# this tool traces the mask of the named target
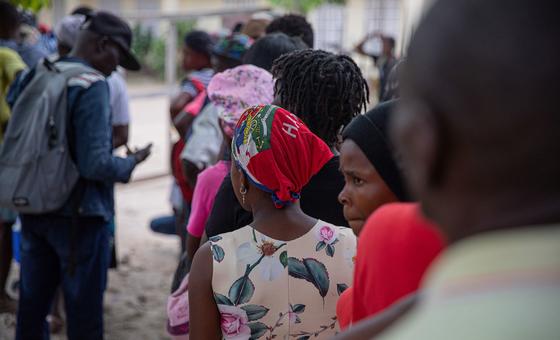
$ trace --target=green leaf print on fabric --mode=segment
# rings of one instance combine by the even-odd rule
[[[225,256],[225,252],[224,252],[223,248],[218,245],[212,243],[211,248],[214,260],[219,263],[222,262]]]
[[[292,306],[291,307],[292,312],[297,313],[295,314],[300,314],[304,312],[306,306],[302,304],[296,304]]]
[[[280,261],[284,267],[285,268],[288,264],[288,258],[287,251],[283,251],[280,255]]]
[[[216,304],[219,304],[233,306],[233,304],[229,298],[221,294],[215,293],[214,294],[214,298],[216,302]]]
[[[288,260],[288,265],[289,275],[296,278],[305,280],[313,284],[318,290],[320,295],[324,298],[328,293],[330,282],[328,272],[324,264],[315,259],[307,258],[302,261],[296,258],[290,257]]]
[[[329,285],[330,285],[328,272],[324,264],[314,259],[304,259],[303,262],[312,278],[311,282],[316,286],[319,291],[320,295],[324,298],[327,294],[329,289]]]
[[[290,257],[289,259],[288,257],[288,265],[289,275],[296,278],[301,279],[303,279],[309,281],[309,274],[303,262],[294,257]]]
[[[338,285],[337,283],[337,290],[339,297],[347,288],[348,290],[348,285],[343,283],[339,283]]]
[[[322,242],[318,242],[316,246],[316,250],[317,252],[320,251],[328,245],[325,242],[321,241]]]
[[[326,254],[331,257],[334,257],[335,249],[336,248],[332,245],[327,245],[326,250]]]
[[[247,314],[249,321],[255,321],[260,319],[266,315],[268,313],[269,309],[261,305],[246,305],[242,307],[241,307]]]
[[[248,303],[254,293],[255,287],[253,283],[249,278],[247,274],[234,282],[230,288],[228,295],[230,300],[232,301],[234,305],[240,305],[238,304]]]
[[[251,336],[250,340],[257,339],[261,337],[265,334],[266,334],[269,329],[268,326],[261,322],[254,322],[252,323],[248,323],[247,325],[251,330]]]

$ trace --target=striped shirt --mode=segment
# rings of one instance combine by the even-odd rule
[[[198,93],[198,91],[190,79],[195,79],[199,81],[206,87],[207,87],[210,81],[214,74],[214,71],[210,68],[204,68],[206,69],[196,70],[191,72],[188,77],[183,80],[181,84],[181,91],[190,94],[194,98]]]

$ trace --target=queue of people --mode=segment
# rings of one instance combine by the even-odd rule
[[[313,49],[313,29],[304,17],[290,14],[274,19],[258,15],[219,40],[204,31],[190,31],[184,38],[182,66],[186,74],[170,103],[169,116],[179,136],[171,151],[175,216],[152,221],[151,229],[179,235],[182,249],[167,305],[167,330],[173,339],[493,339],[556,339],[560,333],[560,239],[557,176],[560,172],[558,135],[560,123],[555,101],[560,55],[555,43],[560,31],[552,0],[537,4],[524,0],[501,1],[437,0],[420,24],[402,61],[394,57],[395,39],[376,33],[358,44],[356,51],[367,54],[364,41],[372,37],[382,39],[382,55],[371,55],[381,72],[380,103],[368,111],[370,87],[352,57]],[[21,267],[16,339],[48,339],[47,317],[58,286],[62,291],[66,312],[66,328],[69,339],[103,339],[102,302],[109,264],[114,182],[127,182],[134,168],[150,155],[150,146],[129,153],[126,158],[113,156],[113,149],[127,142],[123,130],[129,120],[116,120],[126,102],[111,86],[118,65],[133,72],[141,67],[130,50],[132,35],[129,26],[116,16],[99,10],[66,17],[57,29],[59,57],[42,59],[27,68],[18,49],[0,48],[2,68],[11,77],[0,89],[5,97],[3,143],[0,149],[0,206],[18,211],[22,222]],[[31,119],[45,127],[40,133],[21,126],[31,126]],[[3,40],[18,30],[3,26]],[[0,308],[9,308],[9,299],[0,294]],[[2,217],[2,238],[11,219]],[[7,255],[2,247],[0,266]],[[62,203],[50,210],[53,201]]]

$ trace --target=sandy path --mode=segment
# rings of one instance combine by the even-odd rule
[[[108,288],[105,298],[105,338],[110,340],[145,339],[168,339],[165,330],[165,308],[171,280],[175,267],[179,245],[177,238],[170,236],[162,236],[152,233],[148,226],[149,220],[155,216],[168,213],[170,209],[167,200],[171,178],[164,177],[159,179],[135,182],[128,185],[119,185],[116,190],[117,210],[117,219],[118,255],[121,262],[117,271],[110,271]],[[0,314],[0,339],[12,339],[14,323],[13,317]],[[53,336],[52,339],[66,339],[66,336]]]

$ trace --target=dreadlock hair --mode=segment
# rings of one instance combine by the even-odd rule
[[[299,117],[310,129],[314,133],[330,146],[334,146],[338,139],[338,135],[342,128],[361,112],[365,110],[369,99],[369,88],[360,69],[350,57],[343,55],[337,55],[324,51],[307,49],[294,51],[283,55],[274,62],[271,73],[276,80],[275,87],[275,97],[279,101],[278,104]]]

